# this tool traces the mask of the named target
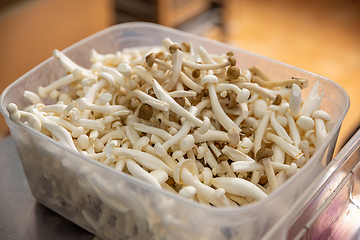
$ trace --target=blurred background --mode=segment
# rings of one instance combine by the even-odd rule
[[[351,105],[340,132],[337,150],[345,143],[358,128],[360,123],[360,111],[358,105],[360,101],[360,81],[357,76],[360,62],[360,0],[354,0],[253,0],[93,0],[0,0],[0,70],[1,74],[0,93],[12,82],[50,56],[55,48],[61,50],[88,36],[114,24],[133,21],[144,21],[157,23],[210,38],[281,61],[323,76],[333,80],[342,86],[349,94]],[[5,136],[8,132],[4,119],[0,117],[0,137]]]

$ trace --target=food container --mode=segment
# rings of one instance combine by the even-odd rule
[[[296,240],[319,239],[360,239],[360,129],[357,132],[340,151],[290,209],[262,239],[292,239]]]
[[[115,170],[75,152],[25,125],[12,122],[9,118],[5,107],[13,101],[22,109],[28,104],[23,95],[24,90],[36,91],[37,86],[49,84],[64,74],[64,70],[56,59],[52,57],[31,70],[8,87],[1,95],[1,111],[5,118],[12,135],[32,193],[39,202],[103,239],[257,239],[261,238],[282,217],[314,180],[330,161],[332,157],[341,123],[349,107],[349,100],[347,94],[339,85],[328,79],[282,63],[217,42],[176,30],[149,23],[127,23],[111,27],[87,38],[66,49],[64,53],[80,65],[90,67],[89,57],[90,49],[94,48],[101,53],[112,53],[127,47],[160,45],[163,38],[168,37],[175,42],[191,41],[195,48],[200,44],[210,53],[221,54],[232,50],[237,60],[237,64],[242,70],[255,65],[276,80],[287,79],[293,77],[304,77],[309,79],[309,86],[303,93],[305,98],[317,79],[324,87],[324,97],[322,101],[322,109],[330,113],[334,122],[333,128],[323,145],[313,156],[303,168],[272,194],[264,200],[244,207],[222,209],[198,204],[182,197],[156,188],[129,175]],[[51,99],[46,99],[45,103],[50,103]]]

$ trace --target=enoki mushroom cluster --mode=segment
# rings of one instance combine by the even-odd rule
[[[324,89],[317,81],[305,100],[302,96],[302,89],[308,86],[308,79],[296,78],[275,81],[257,68],[241,69],[236,65],[236,56],[231,52],[219,55],[209,54],[201,45],[196,49],[189,43],[176,44],[167,38],[162,41],[162,46],[131,48],[103,55],[92,49],[90,55],[91,68],[87,69],[78,65],[56,49],[53,54],[67,71],[66,75],[46,86],[39,86],[37,93],[25,91],[24,96],[31,104],[23,110],[19,110],[13,102],[7,107],[11,120],[22,122],[76,151],[117,170],[125,172],[154,186],[176,193],[200,203],[221,207],[238,206],[261,200],[274,191],[306,163],[327,137],[332,122],[330,115],[320,108]],[[43,104],[45,98],[53,99],[54,104]]]

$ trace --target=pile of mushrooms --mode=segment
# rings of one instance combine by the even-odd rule
[[[12,102],[7,107],[11,120],[24,123],[76,151],[117,170],[127,173],[156,187],[176,193],[186,198],[205,204],[220,207],[240,206],[263,199],[273,192],[304,165],[325,140],[331,127],[331,116],[320,108],[324,89],[317,81],[306,99],[302,98],[302,89],[308,86],[308,79],[297,78],[275,81],[256,67],[244,70],[237,68],[234,54],[230,52],[219,55],[209,54],[201,45],[195,50],[191,43],[185,42],[180,45],[167,38],[162,41],[162,46],[150,47],[127,48],[115,53],[101,54],[93,49],[90,54],[91,69],[87,69],[80,66],[56,49],[53,53],[68,74],[46,86],[39,86],[37,93],[25,91],[24,96],[31,104],[22,111]],[[43,98],[53,99],[54,104],[44,105]]]

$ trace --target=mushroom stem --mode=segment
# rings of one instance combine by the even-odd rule
[[[315,145],[315,149],[319,149],[319,148],[325,140],[328,134],[327,133],[326,128],[324,122],[324,120],[320,118],[316,118],[315,121],[315,128],[316,138]]]
[[[279,81],[265,81],[260,77],[255,75],[252,79],[252,82],[256,83],[263,87],[271,88],[280,87],[290,87],[294,84],[295,84],[302,88],[306,88],[308,84],[308,79],[300,78],[294,78],[289,80]]]
[[[290,143],[294,143],[293,142],[289,136],[286,131],[279,123],[276,119],[275,116],[275,111],[272,110],[271,113],[270,121],[271,125],[277,134],[286,141]]]
[[[230,140],[228,135],[226,132],[215,130],[208,130],[206,133],[202,134],[201,135],[197,129],[193,134],[194,140],[195,138],[195,143],[197,143],[209,141],[222,141],[229,142]]]
[[[40,86],[38,88],[38,94],[41,98],[45,98],[46,97],[48,93],[63,86],[69,85],[71,83],[77,81],[81,79],[81,77],[79,74],[71,73],[59,79],[44,87]]]
[[[173,59],[173,63],[172,70],[170,77],[170,79],[165,89],[168,91],[171,91],[174,87],[179,78],[182,66],[183,54],[183,52],[177,49],[172,55]]]
[[[230,177],[216,177],[218,178],[213,178],[211,182],[215,187],[219,188],[223,188],[228,193],[243,197],[250,197],[257,201],[261,200],[267,197],[267,196],[262,190],[252,183],[246,180],[238,178]]]
[[[272,147],[272,150],[274,154],[272,158],[272,160],[273,162],[284,163],[285,159],[285,153],[278,145],[274,144]]]
[[[269,76],[264,73],[258,68],[253,66],[254,67],[251,67],[247,70],[249,71],[254,75],[258,76],[264,80],[265,81],[273,82],[274,80],[269,77]]]
[[[307,98],[304,102],[301,108],[300,115],[308,117],[312,114],[313,111],[318,109],[320,106],[321,101],[323,97],[324,93],[323,88],[319,97],[318,92],[320,87],[324,88],[323,87],[323,86],[319,84],[319,81],[316,81],[315,85],[314,85],[309,94]]]
[[[255,154],[261,147],[261,145],[264,135],[266,129],[271,115],[271,110],[267,110],[264,115],[260,122],[256,132],[255,135],[254,144],[254,148],[253,149]]]
[[[262,163],[264,166],[266,174],[270,188],[270,192],[272,192],[279,187],[277,183],[275,174],[274,169],[271,163],[270,157],[274,156],[273,155],[273,151],[269,148],[260,148],[256,153],[256,160]]]
[[[53,122],[49,121],[44,121],[46,122],[43,122],[42,126],[48,130],[63,144],[71,148],[76,151],[78,151],[75,145],[74,144],[72,137],[68,131],[64,128],[60,126]]]
[[[188,91],[180,90],[176,90],[178,91],[173,91],[169,93],[170,96],[174,98],[177,97],[196,97],[197,93],[193,91]]]
[[[161,145],[159,143],[155,144],[155,148],[160,156],[161,156],[165,155],[168,149],[169,148],[175,144],[181,141],[188,133],[191,127],[191,122],[190,122],[186,120],[182,125],[179,131],[173,136]],[[195,114],[197,110],[196,107],[192,106],[189,111],[191,113],[190,114],[194,115]],[[192,135],[188,135],[191,136],[192,138]]]
[[[202,81],[202,85],[207,84],[208,89],[211,102],[211,105],[213,109],[214,115],[215,113],[216,118],[225,129],[229,131],[233,128],[240,134],[241,130],[226,114],[222,108],[220,104],[216,93],[215,86],[214,84],[218,82],[218,78],[214,75],[207,75],[202,78],[201,83]]]
[[[87,103],[94,103],[96,96],[97,93],[100,92],[101,89],[107,86],[111,87],[114,86],[115,82],[113,76],[108,73],[102,72],[104,73],[100,73],[98,78],[98,82],[92,85],[86,93],[84,97],[85,98]]]
[[[165,131],[165,130],[150,126],[145,125],[140,123],[134,123],[134,128],[137,130],[145,133],[149,133],[157,136],[161,138],[166,141],[170,139],[172,136],[172,135]]]
[[[115,156],[122,156],[131,158],[148,169],[152,170],[156,170],[158,169],[163,170],[169,174],[169,175],[173,175],[173,170],[169,167],[162,161],[158,158],[154,156],[151,154],[137,150],[132,149],[128,149],[116,148],[114,152]]]
[[[301,139],[299,131],[293,118],[289,111],[286,110],[285,115],[288,121],[289,131],[290,129],[290,135],[293,141],[295,147],[297,148],[301,147],[300,146]]]
[[[236,161],[238,162],[234,162],[230,165],[234,172],[242,173],[244,172],[261,171],[265,171],[265,168],[263,164],[257,162],[243,161]],[[285,171],[289,170],[290,166],[290,165],[275,162],[271,162],[271,164],[273,167],[275,172],[281,171]]]
[[[82,98],[77,101],[77,108],[81,111],[90,110],[95,112],[102,113],[105,115],[108,115],[114,112],[125,110],[127,110],[130,114],[130,109],[129,111],[126,107],[119,105],[98,105],[90,103],[88,103],[86,98]]]
[[[77,127],[72,124],[64,119],[59,117],[53,116],[46,116],[46,118],[52,121],[57,123],[59,125],[67,129],[67,130],[72,132],[72,137],[77,138],[84,130],[84,128],[82,127]]]
[[[236,93],[237,97],[236,96],[236,101],[240,104],[246,102],[250,95],[250,91],[249,90],[245,88],[241,89],[237,86],[233,84],[220,83],[222,84],[216,84],[216,92],[221,92],[226,90],[230,90]]]
[[[205,150],[205,154],[204,157],[205,161],[212,169],[216,169],[219,168],[219,165],[217,161],[211,152],[206,143],[203,143],[202,146],[203,146]]]
[[[245,88],[253,91],[257,93],[263,97],[267,98],[271,101],[274,101],[276,97],[277,96],[264,88],[261,88],[258,84],[246,82],[241,82],[237,80],[232,82],[240,88]]]
[[[204,47],[203,48],[200,44],[198,47],[198,53],[200,57],[205,64],[216,64],[216,63],[211,57]]]
[[[207,201],[216,206],[220,207],[224,206],[221,200],[215,197],[215,190],[212,188],[206,185],[202,184],[199,180],[195,178],[187,168],[183,168],[181,172],[181,178],[184,183],[189,186],[192,186],[196,188],[197,195],[199,195],[205,199]]]
[[[70,122],[71,123],[75,126],[78,127],[83,127],[85,129],[90,129],[94,130],[103,131],[105,128],[104,124],[102,124],[99,120],[83,119],[71,119]]]
[[[157,179],[152,175],[146,171],[141,167],[134,161],[132,159],[126,158],[126,164],[127,168],[131,174],[132,175],[136,178],[137,178],[149,183],[157,188],[161,189],[161,186]]]
[[[126,81],[120,72],[115,70],[115,69],[109,67],[103,66],[101,70],[102,72],[106,72],[112,75],[115,81],[116,82],[122,87],[126,90],[127,93],[131,92],[132,89],[129,87]]]
[[[241,103],[239,106],[241,110],[241,115],[234,120],[235,124],[239,126],[244,120],[248,118],[249,113],[248,106],[246,103]]]
[[[228,61],[222,63],[212,64],[200,64],[185,60],[184,58],[182,62],[182,63],[184,67],[193,68],[191,69],[208,70],[213,70],[223,68],[230,65],[230,62]]]
[[[275,175],[273,167],[271,164],[271,162],[270,158],[264,158],[263,157],[262,162],[265,168],[266,175],[268,179],[270,189],[270,193],[271,192],[275,191],[278,187],[278,184]]]
[[[298,148],[282,139],[282,138],[270,132],[266,134],[266,138],[271,141],[272,141],[278,145],[281,149],[295,159],[299,159],[303,154]]]
[[[126,95],[124,100],[125,101],[121,104],[126,105],[128,104],[126,103],[134,97],[138,98],[143,103],[145,103],[149,105],[155,109],[162,111],[168,111],[170,108],[168,103],[161,101],[147,94],[142,91],[138,90],[134,90],[127,94]]]
[[[80,66],[74,62],[64,54],[58,50],[56,48],[53,52],[53,56],[59,60],[59,61],[66,70],[71,73],[76,69],[78,69],[84,72],[89,73],[92,75],[93,75],[91,71],[91,70],[86,69]]]
[[[190,79],[184,72],[180,71],[180,79],[184,85],[185,85],[191,89],[197,92],[200,92],[203,88]],[[164,67],[168,69],[172,69],[172,65],[166,62],[160,61],[159,59],[155,59],[155,63]]]
[[[181,116],[185,117],[187,120],[191,122],[197,126],[200,126],[204,123],[199,119],[197,118],[182,107],[168,94],[164,91],[160,85],[160,83],[159,85],[155,79],[153,82],[153,87],[155,94],[157,97],[159,99],[163,101],[168,103],[170,106],[170,110],[176,113]]]
[[[23,96],[24,94],[24,96],[30,103],[30,104],[34,105],[37,104],[41,104],[43,103],[39,96],[35,93],[27,90],[25,90]]]
[[[247,155],[248,154],[243,153],[240,151],[231,147],[225,146],[224,147],[221,152],[229,156],[229,158],[233,161],[245,161],[254,162],[256,161]]]
[[[300,112],[301,108],[302,100],[301,88],[298,85],[294,84],[293,84],[291,89],[291,93],[289,99],[289,107],[291,115],[296,119],[300,116]]]
[[[152,76],[150,72],[145,69],[144,67],[138,65],[133,68],[133,73],[137,75],[142,79],[150,86],[152,87],[153,85],[153,81],[156,81]]]

